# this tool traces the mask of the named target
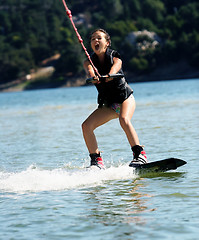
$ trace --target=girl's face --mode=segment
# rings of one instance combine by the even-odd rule
[[[91,37],[91,46],[94,52],[98,55],[99,55],[106,52],[106,50],[109,45],[109,43],[106,38],[106,34],[100,31],[97,31],[93,33]]]

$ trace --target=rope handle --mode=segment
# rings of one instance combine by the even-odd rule
[[[120,74],[119,73],[115,74],[108,74],[108,76],[106,75],[101,75],[103,76],[99,77],[99,81],[102,82],[106,82],[104,81],[109,80],[120,79],[124,77],[124,74]],[[96,81],[95,77],[90,77],[92,78],[87,78],[86,81],[87,84],[90,84]]]

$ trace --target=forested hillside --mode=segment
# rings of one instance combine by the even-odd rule
[[[90,52],[89,43],[89,34],[94,28],[98,27],[106,29],[110,33],[112,40],[112,47],[117,49],[121,54],[123,58],[125,70],[133,72],[137,74],[149,73],[160,66],[179,61],[184,60],[194,67],[199,69],[199,0],[101,0],[74,0],[66,2],[71,11],[78,30],[84,41],[85,45]],[[54,80],[61,81],[68,76],[74,76],[83,73],[82,64],[85,55],[67,16],[61,0],[0,0],[0,83],[23,77],[33,69],[41,67],[42,61],[56,54],[60,55],[60,59],[49,63],[54,65],[55,71],[52,77]],[[130,33],[136,32],[132,41]],[[148,30],[143,34],[138,34],[139,31]],[[148,33],[153,32],[153,37]]]

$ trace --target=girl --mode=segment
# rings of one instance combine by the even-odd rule
[[[118,79],[111,79],[107,77],[110,74],[122,73],[122,61],[118,52],[110,49],[111,41],[109,34],[104,29],[96,29],[91,35],[91,47],[94,53],[91,57],[92,61],[100,74],[101,75],[107,75],[106,80],[102,82],[96,74],[92,66],[87,59],[84,63],[84,67],[89,77],[93,77],[94,83],[98,91],[98,108],[83,122],[82,127],[83,134],[86,145],[90,154],[91,161],[91,165],[97,165],[100,169],[104,169],[104,165],[100,153],[94,132],[95,129],[113,119],[118,118],[121,126],[126,135],[132,150],[134,158],[130,163],[129,166],[136,166],[136,164],[143,164],[147,163],[147,159],[146,154],[139,142],[139,140],[135,130],[131,123],[131,119],[135,109],[135,101],[133,95],[132,96],[133,91],[127,83],[124,78]]]

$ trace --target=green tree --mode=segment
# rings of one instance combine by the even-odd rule
[[[134,19],[134,20],[141,16],[142,9],[141,5],[141,1],[137,0],[123,0],[123,4],[124,14],[124,19]]]
[[[199,45],[199,4],[197,0],[134,0],[103,0],[99,1],[95,0],[91,1],[87,0],[75,0],[68,3],[69,7],[72,11],[73,17],[79,13],[83,13],[87,24],[77,25],[78,30],[89,49],[89,34],[91,30],[99,27],[104,28],[110,33],[112,40],[112,46],[118,50],[124,57],[123,61],[126,70],[133,69],[140,74],[148,71],[158,64],[163,64],[184,59],[194,66],[198,67]],[[74,74],[81,73],[82,69],[82,62],[85,57],[84,53],[73,29],[61,1],[47,0],[43,1],[39,0],[0,0],[0,82],[15,79],[25,74],[32,68],[39,68],[42,60],[50,57],[56,53],[61,53],[61,58],[55,66],[57,70],[56,74],[60,73],[60,76],[64,76],[70,72]],[[161,47],[154,49],[146,49],[143,51],[138,50],[135,46],[126,42],[126,37],[129,32],[142,30],[155,31],[162,38]]]
[[[178,14],[181,19],[183,19],[184,23],[183,26],[183,30],[187,32],[190,32],[196,29],[198,30],[199,28],[199,4],[198,2],[196,3],[189,3],[183,6],[179,9],[179,13]]]
[[[165,7],[163,2],[159,0],[144,0],[142,10],[143,8],[143,16],[150,19],[155,23],[158,23],[162,21],[165,13]]]
[[[147,72],[149,69],[149,64],[147,60],[148,59],[143,58],[139,58],[133,57],[130,61],[130,65],[131,71],[139,74],[145,72]]]
[[[107,22],[105,26],[107,30],[111,35],[116,36],[114,35],[120,36],[120,39],[123,38],[129,33],[133,31],[136,31],[137,29],[133,22],[128,20],[126,21],[116,21],[112,23],[111,22]]]

